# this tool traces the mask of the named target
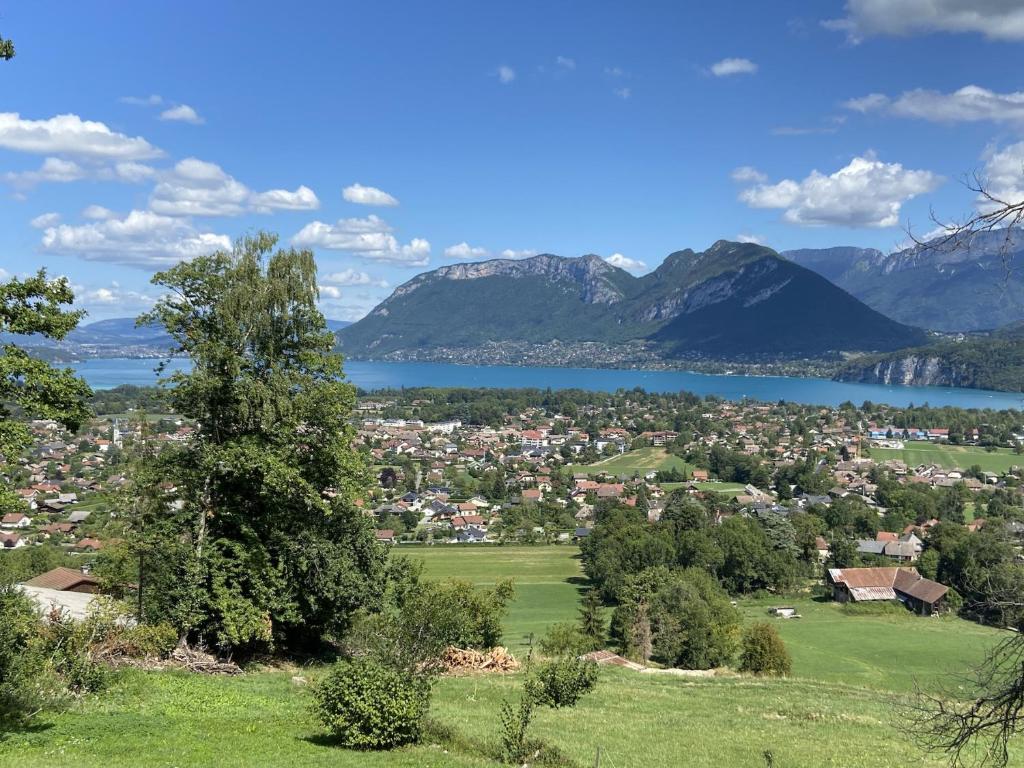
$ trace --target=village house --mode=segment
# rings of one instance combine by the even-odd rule
[[[949,587],[922,577],[914,567],[884,567],[880,568],[862,568],[828,569],[827,579],[832,588],[833,598],[838,602],[860,602],[890,600],[897,600],[919,615],[929,616],[941,611]]]

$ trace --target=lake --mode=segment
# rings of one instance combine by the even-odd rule
[[[654,392],[675,392],[686,390],[702,396],[711,394],[733,400],[748,398],[766,401],[784,400],[807,404],[834,405],[847,401],[859,404],[867,400],[902,407],[910,404],[969,408],[1024,409],[1024,395],[971,389],[889,386],[845,383],[812,378],[716,375],[673,371],[660,371],[498,366],[471,366],[437,363],[345,361],[347,377],[358,386],[366,390],[407,387],[496,387],[577,388],[594,391],[612,391],[637,387]],[[71,365],[95,389],[108,389],[122,384],[151,385],[156,382],[154,359],[95,359]],[[171,360],[169,370],[179,370],[187,367],[187,360]]]

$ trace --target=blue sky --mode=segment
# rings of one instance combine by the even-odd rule
[[[958,179],[977,170],[1002,194],[1024,196],[1024,81],[1024,8],[1014,0],[821,0],[757,2],[418,2],[330,3],[40,2],[0,5],[0,35],[14,39],[19,54],[0,66],[0,269],[15,275],[41,267],[70,278],[91,319],[137,314],[158,295],[148,281],[153,271],[262,227],[315,251],[320,266],[324,311],[330,318],[357,319],[399,284],[424,269],[469,259],[548,252],[571,256],[594,252],[638,273],[652,269],[673,249],[706,247],[718,239],[752,238],[778,249],[847,244],[893,249],[908,222],[926,233],[930,206],[945,218],[969,213],[976,202]]]

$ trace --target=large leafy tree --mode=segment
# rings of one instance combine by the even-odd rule
[[[92,393],[87,385],[69,369],[58,369],[31,355],[15,343],[9,342],[0,346],[0,454],[11,458],[30,444],[30,434],[24,420],[30,418],[44,418],[57,420],[69,429],[77,429],[89,413],[83,401]],[[48,279],[45,271],[40,270],[36,275],[23,279],[12,279],[0,284],[0,331],[6,338],[34,334],[56,340],[63,339],[78,323],[83,313],[66,309],[74,301],[73,293],[65,278]]]
[[[354,431],[349,422],[355,399],[354,386],[343,381],[342,362],[318,308],[315,262],[311,251],[275,250],[276,236],[262,233],[239,240],[233,250],[199,258],[154,275],[153,282],[168,292],[141,322],[162,324],[192,363],[191,369],[165,377],[175,411],[196,422],[195,434],[178,449],[161,451],[141,474],[146,490],[132,505],[134,541],[140,556],[145,619],[170,619],[180,628],[182,639],[201,640],[233,651],[312,644],[343,634],[357,608],[375,605],[381,594],[385,554],[375,540],[371,525],[354,503],[369,481],[365,462],[353,445]]]

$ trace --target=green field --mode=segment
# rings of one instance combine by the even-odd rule
[[[452,578],[464,579],[481,586],[493,585],[498,578],[509,577],[514,578],[516,593],[505,622],[505,643],[517,652],[526,647],[531,633],[537,638],[543,635],[552,623],[574,618],[583,582],[579,549],[572,545],[536,547],[502,547],[486,545],[460,545],[453,547],[444,546],[424,547],[401,547],[396,554],[423,560],[426,576],[437,579]]]
[[[1006,472],[1010,467],[1024,465],[1024,456],[1014,454],[1012,450],[1003,448],[991,453],[977,446],[958,446],[920,442],[905,442],[903,449],[870,448],[869,455],[877,461],[896,459],[904,461],[910,467],[932,463],[948,469],[955,468],[965,469],[978,464],[983,470],[998,473]]]
[[[580,768],[593,765],[598,746],[603,767],[763,768],[767,749],[779,768],[943,766],[942,757],[925,755],[913,743],[906,724],[915,684],[934,692],[953,672],[978,659],[997,633],[956,618],[924,619],[909,615],[850,615],[836,604],[805,598],[740,601],[747,620],[771,620],[779,629],[794,659],[793,677],[783,680],[735,677],[688,679],[605,668],[596,692],[570,710],[538,710],[532,732],[570,757]],[[433,730],[423,744],[389,753],[350,752],[329,745],[309,709],[309,690],[291,679],[296,674],[315,681],[323,668],[258,671],[234,678],[214,678],[178,673],[122,672],[109,690],[75,703],[66,713],[42,715],[33,727],[0,743],[0,768],[115,768],[121,766],[315,766],[383,768],[495,766],[500,702],[517,693],[521,675],[443,678],[436,685],[431,715],[451,731],[446,737]],[[574,618],[579,571],[576,547],[439,547],[399,550],[402,556],[422,558],[428,576],[461,578],[486,585],[507,574],[517,579],[518,595],[507,622],[507,636],[514,639],[554,621]],[[766,619],[772,605],[795,605],[804,618],[788,620]]]
[[[688,472],[692,471],[693,467],[679,457],[669,453],[662,447],[648,447],[630,451],[587,465],[574,465],[570,468],[575,472],[599,473],[604,472],[617,476],[622,475],[631,476],[636,473],[642,476],[651,471],[669,471],[674,468]]]
[[[745,493],[745,485],[737,483],[713,482],[698,482],[692,483],[699,490],[706,492],[717,493],[723,494],[733,498],[738,495]],[[661,483],[660,487],[667,492],[690,485],[691,483],[675,482]]]

